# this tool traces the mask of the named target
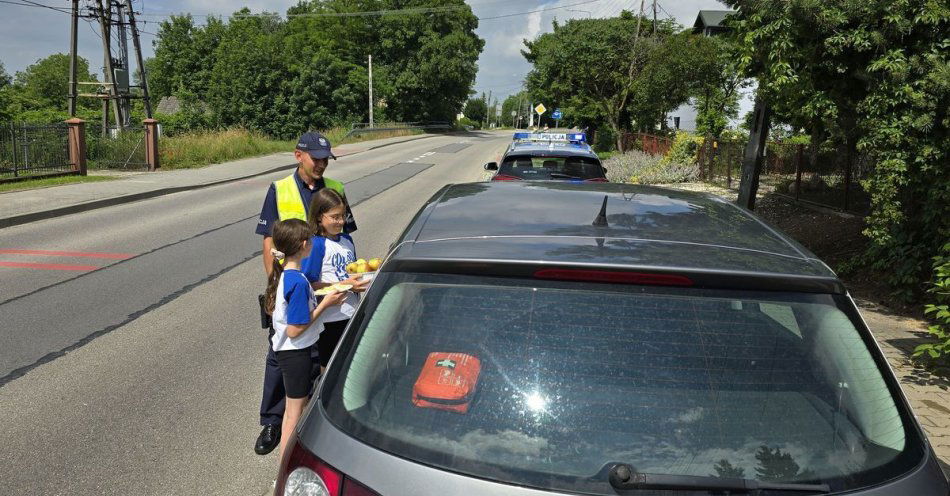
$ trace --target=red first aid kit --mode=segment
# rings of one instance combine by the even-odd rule
[[[480,362],[476,357],[463,353],[433,352],[428,355],[418,378],[413,387],[412,402],[416,407],[437,409],[461,413],[467,413],[476,388],[481,367]]]

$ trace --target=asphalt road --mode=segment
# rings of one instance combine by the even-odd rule
[[[253,454],[252,446],[259,429],[257,416],[267,339],[259,324],[256,296],[264,286],[260,237],[253,233],[267,184],[287,174],[276,174],[0,230],[0,259],[74,266],[69,271],[0,267],[0,494],[95,495],[160,494],[262,494],[269,488],[278,468],[276,454],[264,457]],[[483,163],[497,158],[507,143],[508,134],[476,136],[444,136],[399,144],[333,161],[326,175],[345,182],[359,228],[354,237],[361,257],[382,256],[424,201],[445,184],[481,180]],[[28,250],[55,250],[69,253],[52,258]]]

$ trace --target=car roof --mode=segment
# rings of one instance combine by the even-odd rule
[[[590,146],[586,144],[563,142],[514,141],[506,152],[504,156],[520,154],[543,156],[546,155],[569,156],[580,156],[592,158],[597,158],[597,155],[591,150]]]
[[[435,195],[406,231],[390,258],[407,268],[429,266],[439,261],[449,264],[486,267],[491,264],[542,265],[633,270],[695,275],[694,279],[725,287],[843,293],[845,289],[832,271],[805,248],[741,208],[716,196],[640,185],[612,183],[578,184],[556,181],[451,184]],[[606,199],[606,226],[593,225]]]

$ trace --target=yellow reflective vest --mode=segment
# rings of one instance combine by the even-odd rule
[[[307,221],[307,210],[299,191],[295,177],[297,171],[283,179],[274,182],[278,215],[280,221],[294,218]],[[341,182],[324,177],[323,179],[325,186],[334,190],[345,198],[344,187]]]

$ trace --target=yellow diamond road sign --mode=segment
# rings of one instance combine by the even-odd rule
[[[540,115],[546,112],[546,107],[542,104],[538,104],[535,108],[534,110],[536,111],[538,115]]]

